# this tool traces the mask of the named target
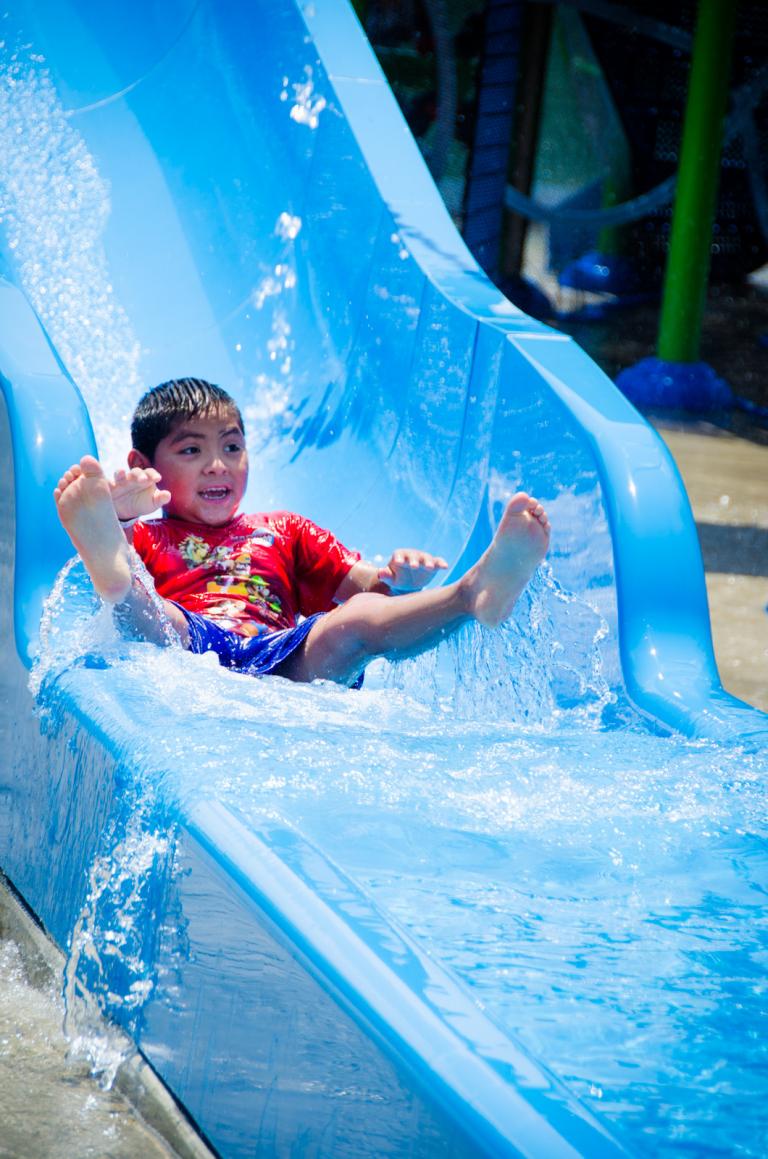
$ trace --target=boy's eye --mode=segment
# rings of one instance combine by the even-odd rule
[[[180,449],[179,453],[182,455],[191,455],[199,453],[200,448],[195,445],[190,445]]]
[[[230,443],[225,446],[225,451],[229,453],[239,453],[245,448],[239,443]]]

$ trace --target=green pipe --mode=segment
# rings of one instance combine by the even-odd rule
[[[658,356],[662,361],[698,362],[701,327],[706,300],[712,230],[716,206],[724,119],[727,104],[732,42],[736,23],[737,0],[700,0],[693,49],[677,186],[663,294],[658,342]]]

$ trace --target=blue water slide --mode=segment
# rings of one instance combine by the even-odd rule
[[[548,503],[555,529],[550,565],[556,582],[595,609],[604,622],[603,673],[614,689],[658,728],[752,744],[768,736],[766,717],[722,691],[713,656],[700,550],[683,485],[660,439],[573,341],[522,315],[487,281],[456,234],[351,8],[342,0],[272,2],[32,0],[15,4],[5,35],[5,84],[0,117],[5,162],[0,280],[0,434],[7,471],[2,479],[2,659],[4,764],[0,784],[0,864],[56,941],[69,946],[104,831],[133,823],[114,803],[130,799],[141,813],[171,769],[180,722],[168,720],[169,745],[147,743],[145,726],[156,708],[126,668],[88,656],[50,680],[37,714],[28,684],[43,603],[71,549],[55,518],[51,490],[68,464],[95,448],[111,467],[125,454],[128,416],[143,387],[184,374],[211,378],[234,392],[245,415],[253,467],[246,507],[299,509],[371,558],[399,543],[424,544],[464,568],[486,547],[506,494],[522,485]],[[174,835],[174,866],[158,847],[144,918],[156,985],[147,1002],[112,1009],[220,1154],[411,1155],[610,1155],[622,1152],[605,1128],[550,1072],[489,1020],[453,976],[393,924],[321,850],[275,819],[257,825],[213,797],[198,794],[171,804],[163,822]],[[210,748],[224,745],[230,722],[223,720]]]

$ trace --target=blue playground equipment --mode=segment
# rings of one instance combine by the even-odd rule
[[[95,447],[110,468],[122,461],[131,409],[145,386],[188,373],[225,384],[242,404],[254,463],[246,507],[299,509],[372,558],[399,543],[422,543],[464,569],[487,545],[506,494],[523,484],[547,502],[556,531],[548,569],[521,612],[525,619],[511,643],[543,680],[524,707],[523,724],[545,700],[553,719],[584,721],[565,748],[535,728],[524,743],[573,771],[591,745],[657,744],[685,764],[694,750],[716,778],[755,761],[768,736],[768,718],[722,690],[713,657],[701,555],[685,491],[662,441],[573,341],[524,316],[487,281],[457,235],[350,7],[342,0],[240,4],[200,0],[98,4],[91,0],[30,0],[16,5],[5,33],[3,227],[0,293],[3,477],[2,722],[5,752],[0,813],[0,865],[49,933],[70,956],[65,987],[71,1016],[81,989],[126,1029],[220,1155],[614,1155],[636,1146],[595,1103],[476,995],[445,956],[381,899],[390,870],[418,852],[419,803],[364,868],[365,848],[388,838],[388,804],[373,803],[364,823],[365,794],[382,790],[376,763],[387,749],[396,770],[428,759],[414,748],[418,721],[440,757],[453,710],[436,724],[417,694],[433,677],[419,668],[401,719],[387,715],[401,694],[376,685],[361,693],[245,681],[178,651],[118,638],[75,568],[59,580],[39,631],[44,603],[72,550],[57,521],[50,493],[64,468]],[[487,731],[458,733],[447,761],[475,743],[478,775],[492,756],[507,661],[496,652]],[[451,853],[431,867],[448,877],[463,856],[472,882],[496,846],[488,836],[471,845],[451,829]],[[460,683],[479,704],[490,688],[459,647]],[[602,701],[590,708],[598,654]],[[351,816],[349,794],[368,785]],[[309,806],[284,803],[307,790]],[[310,796],[324,782],[327,807]]]

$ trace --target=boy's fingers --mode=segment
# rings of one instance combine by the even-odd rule
[[[427,553],[420,553],[412,560],[412,566],[424,570],[433,571],[443,567],[447,567],[447,563],[439,557],[435,557]]]
[[[441,557],[436,557],[426,552],[415,549],[400,549],[394,552],[389,567],[406,567],[412,570],[423,570],[432,571],[447,568],[449,564]]]

